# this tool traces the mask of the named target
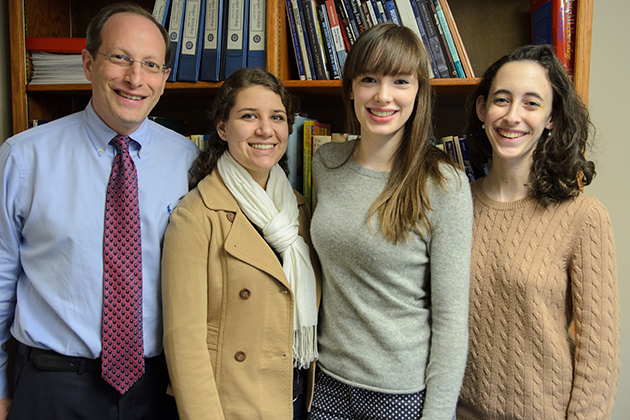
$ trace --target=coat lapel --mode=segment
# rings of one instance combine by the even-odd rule
[[[207,207],[215,211],[225,211],[233,214],[232,227],[227,232],[224,244],[226,252],[230,255],[271,275],[286,287],[290,289],[286,276],[280,263],[274,252],[242,212],[233,196],[227,188],[215,169],[204,182],[199,184],[199,190]]]

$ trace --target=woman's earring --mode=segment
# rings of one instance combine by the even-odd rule
[[[485,129],[485,123],[482,123],[481,129],[482,128],[484,131]]]
[[[551,138],[552,134],[551,130],[549,130],[547,136],[549,138]]]

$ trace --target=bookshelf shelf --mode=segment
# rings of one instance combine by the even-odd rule
[[[88,23],[95,12],[110,0],[92,0],[88,3],[69,0],[8,0],[10,33],[13,121],[14,134],[27,129],[34,119],[54,119],[83,108],[90,95],[90,84],[28,85],[28,59],[25,44],[25,36],[83,37]],[[530,0],[449,0],[450,6],[476,75],[480,76],[491,63],[517,46],[529,43],[531,35],[530,24]],[[267,0],[267,69],[278,77],[298,99],[301,109],[310,115],[332,124],[334,130],[343,130],[343,107],[341,103],[341,82],[337,80],[299,81],[285,10],[285,0]],[[186,118],[187,130],[199,129],[206,121],[205,110],[221,83],[200,82],[196,83],[177,82],[167,83],[165,92],[154,112],[168,118]],[[474,90],[479,78],[461,79],[433,79],[431,84],[437,97],[436,132],[454,133],[463,129],[463,99]],[[578,92],[586,103],[588,99],[593,0],[577,0],[576,60],[574,82]],[[155,0],[133,0],[151,11]]]

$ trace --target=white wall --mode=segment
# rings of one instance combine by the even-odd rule
[[[630,15],[630,3],[626,0],[594,1],[590,89],[589,107],[592,119],[597,129],[594,158],[596,162],[598,174],[593,184],[585,189],[588,194],[596,195],[608,209],[612,220],[616,243],[621,311],[621,325],[622,365],[620,386],[613,420],[627,420],[630,411],[630,307],[630,215],[630,135],[627,129],[630,125],[630,57],[628,46],[630,39],[630,26],[626,18]],[[0,85],[0,142],[12,133],[10,98],[9,35],[6,2],[0,0],[0,19],[2,31],[0,35]]]
[[[630,60],[628,45],[630,41],[630,26],[626,18],[630,15],[630,3],[626,0],[601,0],[594,2],[591,65],[591,74],[589,88],[589,107],[597,132],[594,143],[595,149],[592,155],[596,164],[597,176],[591,186],[586,189],[587,194],[595,195],[608,209],[612,222],[615,237],[621,310],[621,357],[622,361],[621,378],[613,420],[627,420],[630,416],[630,286],[628,280],[630,276],[630,187],[630,139],[627,128],[630,122]]]

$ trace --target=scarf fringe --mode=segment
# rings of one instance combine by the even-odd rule
[[[293,351],[294,367],[302,369],[307,369],[313,361],[317,359],[318,355],[317,346],[315,335],[315,326],[304,326],[297,330],[294,330],[293,345]]]

